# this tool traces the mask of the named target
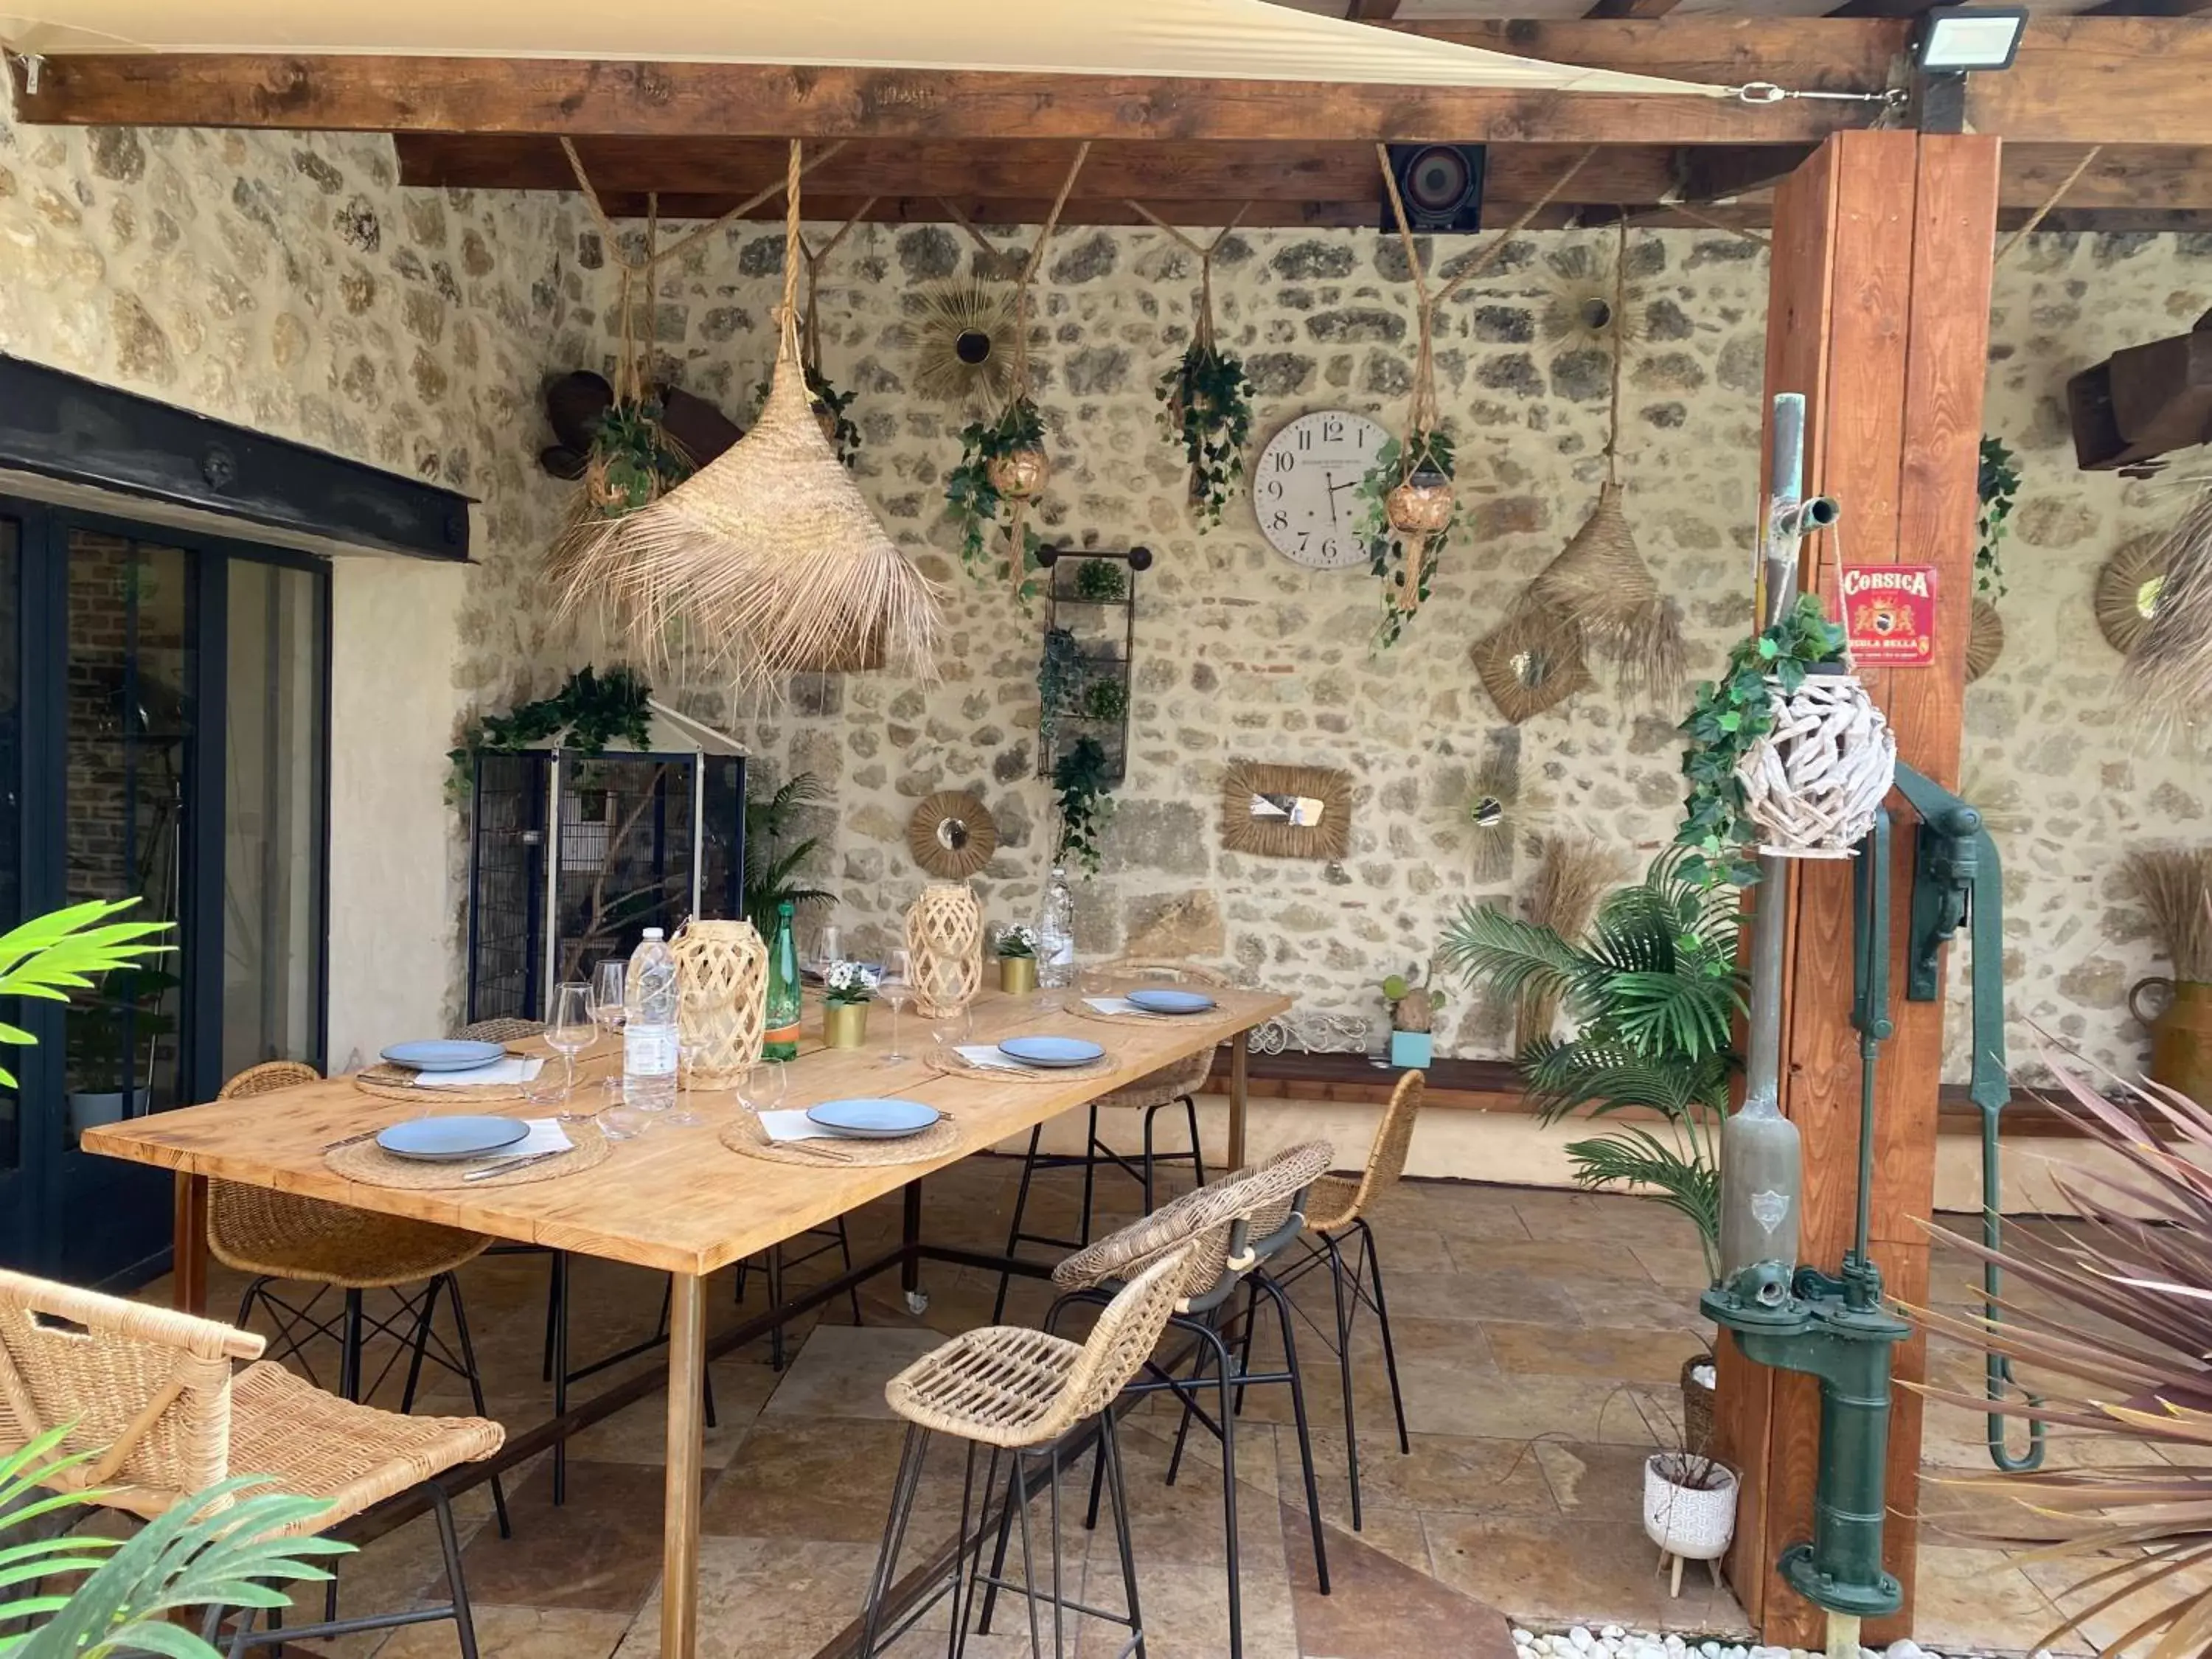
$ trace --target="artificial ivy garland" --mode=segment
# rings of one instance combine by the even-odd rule
[[[1733,647],[1723,678],[1698,684],[1691,713],[1679,728],[1687,737],[1681,768],[1690,784],[1676,842],[1692,849],[1681,866],[1684,875],[1709,887],[1724,884],[1749,887],[1759,881],[1759,867],[1750,851],[1757,843],[1757,830],[1747,815],[1736,770],[1743,759],[1773,726],[1768,678],[1771,676],[1785,696],[1798,690],[1812,665],[1843,660],[1846,638],[1844,626],[1830,620],[1820,595],[1802,593],[1778,623]]]
[[[1978,544],[1975,559],[1977,592],[1985,596],[2002,597],[2007,592],[2000,559],[2000,545],[2006,534],[2021,481],[2017,456],[2001,439],[1984,435],[1979,447]]]
[[[1442,546],[1459,521],[1456,501],[1442,528],[1423,533],[1403,532],[1391,522],[1389,499],[1392,491],[1421,474],[1437,474],[1448,486],[1455,476],[1455,457],[1452,439],[1441,431],[1432,429],[1413,433],[1410,449],[1395,438],[1386,439],[1354,493],[1358,530],[1369,550],[1371,574],[1382,580],[1385,611],[1376,629],[1376,649],[1388,649],[1397,642],[1414,611],[1430,598]],[[1408,593],[1413,604],[1403,602]]]
[[[619,738],[640,750],[650,750],[650,684],[633,669],[619,665],[601,677],[587,665],[571,674],[555,695],[512,708],[507,714],[481,716],[465,727],[459,746],[449,751],[456,787],[466,787],[469,767],[480,752],[522,752],[565,732],[565,748],[588,760],[602,755],[609,743]]]
[[[1201,532],[1220,523],[1224,509],[1243,471],[1243,453],[1251,435],[1251,387],[1241,360],[1203,336],[1193,341],[1178,363],[1164,373],[1158,383],[1164,432],[1182,442],[1189,469],[1189,494]]]
[[[1059,720],[1072,711],[1085,672],[1081,653],[1073,633],[1062,626],[1046,630],[1037,676],[1039,702],[1039,743],[1048,750],[1055,737]]]
[[[1012,558],[1021,558],[1021,578],[1015,590],[1025,605],[1039,590],[1030,573],[1041,569],[1042,538],[1027,525],[1018,504],[1005,498],[991,475],[992,463],[1044,447],[1043,416],[1033,399],[1024,394],[1015,397],[994,421],[972,422],[961,432],[963,452],[960,464],[946,477],[945,500],[961,532],[960,550],[963,566],[981,582],[994,569],[1011,580]],[[988,551],[994,532],[1004,530],[1006,552],[994,566]]]
[[[618,398],[598,417],[586,460],[585,498],[599,518],[618,518],[642,507],[690,477],[696,469],[689,455],[668,437],[662,424],[663,409],[657,399],[627,400]]]
[[[1096,875],[1102,866],[1098,836],[1112,807],[1106,751],[1096,739],[1085,736],[1069,747],[1054,765],[1052,779],[1060,823],[1054,861],[1065,865],[1071,858],[1080,863],[1087,875]]]

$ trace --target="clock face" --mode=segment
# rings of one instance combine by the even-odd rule
[[[1278,551],[1299,564],[1324,569],[1367,566],[1370,553],[1357,532],[1357,488],[1388,437],[1385,428],[1369,417],[1347,411],[1322,410],[1299,416],[1280,428],[1262,451],[1253,482],[1252,498],[1261,532]]]

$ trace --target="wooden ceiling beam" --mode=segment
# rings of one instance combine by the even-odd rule
[[[2011,70],[1966,76],[1965,116],[1968,131],[2002,136],[2008,142],[2191,145],[2212,144],[2212,21],[2191,18],[2059,16],[2032,18]]]
[[[2121,16],[2180,17],[2201,15],[2212,12],[2212,0],[2100,0],[2098,3],[2083,8],[2076,15],[2085,16]]]
[[[1583,15],[1589,20],[1621,19],[1649,19],[1666,15],[1675,9],[1678,0],[1595,0]]]

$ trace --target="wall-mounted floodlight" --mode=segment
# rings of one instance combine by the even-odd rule
[[[1916,66],[1925,75],[1948,75],[2008,69],[2014,62],[2029,13],[2021,5],[1954,5],[1936,8],[1925,14],[1917,40]]]

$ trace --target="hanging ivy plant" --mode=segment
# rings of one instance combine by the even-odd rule
[[[1243,471],[1243,453],[1251,436],[1251,388],[1241,359],[1208,342],[1194,340],[1177,364],[1164,373],[1158,383],[1164,431],[1182,443],[1189,470],[1189,494],[1201,532],[1219,524],[1224,507]]]
[[[1773,724],[1767,678],[1771,675],[1786,695],[1801,686],[1810,666],[1842,660],[1846,630],[1828,618],[1824,601],[1818,594],[1802,594],[1780,620],[1753,638],[1741,641],[1732,649],[1723,679],[1698,684],[1690,714],[1679,728],[1688,738],[1681,766],[1689,781],[1684,818],[1674,839],[1692,850],[1681,864],[1684,875],[1709,887],[1725,884],[1749,887],[1759,879],[1754,855],[1757,832],[1746,814],[1736,768]]]
[[[642,507],[690,477],[696,469],[690,457],[667,436],[663,426],[663,408],[656,399],[635,402],[617,401],[607,407],[595,424],[585,466],[586,497],[602,517],[618,518]]]
[[[992,473],[994,462],[1005,463],[1026,452],[1042,452],[1045,436],[1042,414],[1033,400],[1024,395],[1013,399],[994,422],[971,423],[961,431],[963,451],[960,464],[946,477],[945,495],[949,512],[961,530],[960,552],[964,567],[981,584],[995,571],[1008,578],[1018,538],[1023,575],[1018,592],[1024,603],[1035,597],[1038,585],[1027,573],[1043,568],[1037,555],[1043,543],[1016,509],[1019,504],[1003,495]],[[1003,531],[1008,552],[994,563],[989,552],[994,532]]]
[[[1112,559],[1094,558],[1081,561],[1077,566],[1073,585],[1075,597],[1087,602],[1103,604],[1121,603],[1127,595],[1127,574],[1121,564]]]
[[[1429,599],[1443,544],[1458,523],[1455,500],[1441,526],[1422,532],[1408,533],[1393,524],[1390,497],[1401,486],[1432,477],[1449,488],[1455,474],[1455,459],[1452,439],[1440,430],[1429,430],[1415,434],[1410,451],[1395,438],[1386,439],[1355,492],[1356,530],[1368,546],[1371,574],[1382,580],[1385,610],[1376,635],[1377,650],[1395,646],[1418,605]],[[1415,605],[1405,605],[1398,597],[1401,576],[1409,586]],[[1419,568],[1409,569],[1410,544],[1418,548]]]
[[[1087,875],[1096,875],[1102,866],[1098,838],[1112,807],[1107,752],[1096,739],[1084,736],[1055,762],[1052,776],[1060,823],[1054,854],[1054,863],[1079,862]]]
[[[1055,627],[1046,630],[1037,677],[1039,701],[1039,742],[1049,750],[1060,720],[1072,711],[1085,671],[1080,652],[1073,633],[1066,628]]]
[[[633,669],[620,665],[600,676],[588,665],[571,674],[553,696],[516,706],[505,714],[480,716],[465,729],[459,746],[449,751],[455,791],[466,790],[475,757],[482,752],[518,752],[543,745],[550,738],[566,733],[563,747],[588,761],[603,754],[608,744],[619,738],[641,750],[650,748],[650,684]]]
[[[1977,592],[2002,598],[2006,592],[2000,557],[2000,545],[2006,534],[2021,481],[2017,456],[2001,439],[1984,435],[1980,443],[1978,473],[1978,541],[1975,558]]]

